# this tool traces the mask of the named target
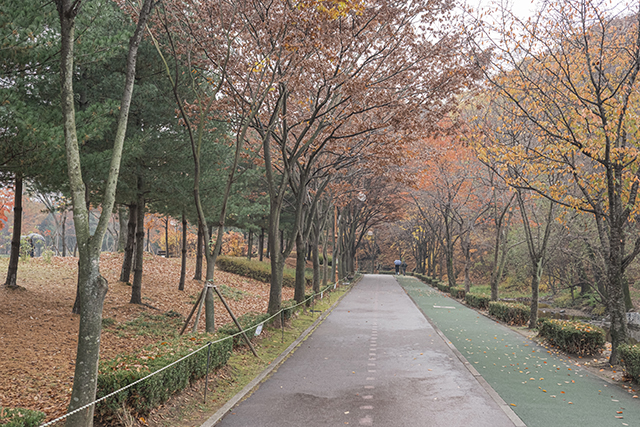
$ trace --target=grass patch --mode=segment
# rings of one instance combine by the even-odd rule
[[[234,301],[238,301],[244,298],[244,296],[248,294],[247,292],[240,289],[235,288],[225,285],[218,285],[217,287],[225,299],[229,299]]]
[[[113,333],[120,337],[129,336],[152,336],[160,338],[167,338],[176,337],[182,326],[183,320],[182,316],[174,311],[170,311],[162,314],[152,314],[144,312],[140,316],[133,320],[124,323],[116,324],[114,319],[107,318],[103,319],[103,327]]]
[[[513,286],[509,288],[502,285],[499,288],[498,297],[507,299],[526,298],[530,298],[531,294],[530,289],[523,290],[522,288]],[[470,292],[476,294],[482,294],[491,295],[491,289],[490,285],[475,285],[470,288]],[[546,297],[551,294],[540,292],[540,298]]]

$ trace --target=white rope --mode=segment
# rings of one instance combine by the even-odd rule
[[[260,324],[270,321],[285,310],[290,310],[296,308],[318,294],[319,293],[314,293],[309,297],[296,305],[282,309],[275,314],[261,322],[247,328],[234,334],[218,340],[210,342],[166,366],[163,367],[145,377],[139,379],[130,384],[119,389],[92,402],[74,410],[47,423],[41,425],[38,427],[47,427],[96,404],[125,390],[137,384],[146,380],[186,359],[208,347],[209,345],[218,343],[235,337],[247,331],[252,329]],[[322,292],[326,291],[331,285],[328,285]]]

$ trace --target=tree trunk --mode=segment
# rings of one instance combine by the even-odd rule
[[[296,267],[295,282],[294,299],[299,303],[303,301],[305,297],[306,280],[305,277],[305,266],[306,262],[305,255],[306,243],[304,239],[302,230],[299,230],[296,236]]]
[[[539,291],[539,286],[541,279],[543,271],[543,260],[541,255],[533,263],[532,267],[531,295],[530,314],[529,329],[533,329],[537,327],[538,313]]]
[[[264,228],[261,228],[260,239],[259,237],[258,247],[259,257],[259,261],[263,261],[264,246],[265,232]]]
[[[333,259],[336,265],[337,273],[337,280],[340,280],[344,278],[344,274],[343,245],[343,229],[342,222],[339,218],[337,224],[337,238],[335,250],[336,250]]]
[[[277,236],[279,235],[279,217],[277,207],[272,205],[270,209],[270,213],[268,235],[269,233],[268,245],[270,256],[271,273],[270,288],[268,308],[268,313],[273,315],[279,311],[281,307],[283,273],[284,269],[284,258],[281,252],[280,240]]]
[[[622,289],[625,306],[625,311],[630,311],[634,309],[634,307],[629,287],[629,283],[628,279],[625,274],[623,277]]]
[[[120,205],[118,208],[119,234],[117,250],[119,252],[124,252],[127,244],[128,226],[129,215],[128,210],[126,206]]]
[[[498,301],[498,287],[503,275],[505,266],[506,264],[508,248],[508,235],[509,231],[508,228],[501,228],[495,242],[494,251],[495,249],[494,258],[494,269],[492,273],[490,285],[491,289],[491,301]]]
[[[99,260],[100,252],[96,249],[91,250],[85,245],[79,245],[81,258],[87,257],[93,262],[79,262],[78,280],[79,284],[79,312],[80,316],[79,329],[79,337],[77,347],[77,354],[75,362],[74,383],[69,411],[95,400],[98,373],[97,368],[99,359],[100,341],[102,325],[102,316],[104,300],[108,290],[108,283],[101,275],[99,271]],[[79,427],[92,426],[94,406],[68,417],[66,427]]]
[[[204,231],[202,225],[200,221],[198,221],[197,247],[196,254],[196,261],[194,279],[199,281],[202,280],[202,270],[203,258],[204,236]]]
[[[329,279],[328,258],[328,247],[329,231],[329,227],[327,226],[325,220],[325,235],[323,241],[322,254],[323,252],[323,263],[322,282],[322,286],[324,289],[327,285]]]
[[[149,253],[151,252],[150,245],[150,228],[151,230],[150,226],[148,229],[147,227],[145,232],[146,238],[145,251]]]
[[[10,288],[17,288],[17,275],[20,253],[22,216],[23,209],[22,205],[23,183],[22,175],[18,173],[15,175],[14,190],[14,210],[13,231],[12,235],[10,259],[6,279],[4,285]]]
[[[464,268],[464,282],[465,292],[470,292],[471,283],[470,276],[471,254],[471,246],[470,237],[467,233],[467,235],[461,239],[462,252],[463,251],[465,261]]]
[[[134,276],[130,304],[142,304],[141,290],[143,270],[144,244],[145,231],[144,224],[145,207],[144,190],[144,182],[142,177],[138,175],[137,182],[137,189],[138,193],[137,202],[136,228],[135,239],[135,253]]]
[[[612,348],[612,352],[609,361],[610,365],[617,365],[620,361],[620,357],[617,350],[619,345],[626,343],[628,335],[624,297],[622,289],[624,278],[623,262],[624,240],[622,226],[618,227],[615,224],[611,226],[610,235],[610,247],[608,267],[608,290],[607,309],[611,322],[610,329]]]
[[[95,400],[97,383],[103,306],[108,287],[106,280],[100,274],[100,250],[114,204],[129,111],[134,85],[137,54],[147,18],[152,8],[153,0],[145,0],[140,11],[135,31],[130,40],[126,64],[125,83],[119,110],[119,115],[112,153],[108,176],[105,182],[104,195],[102,199],[102,213],[92,236],[87,205],[88,201],[85,195],[86,186],[83,180],[75,117],[73,78],[74,68],[75,18],[80,9],[78,2],[71,0],[56,0],[60,24],[61,103],[68,174],[73,206],[74,223],[79,254],[79,267],[78,276],[80,307],[80,318],[77,351],[73,385],[69,408],[70,412],[89,404]],[[89,427],[93,425],[94,405],[67,417],[66,427]]]
[[[450,287],[456,287],[456,275],[454,269],[453,246],[452,242],[449,240],[447,240],[446,245],[446,268],[448,279],[448,283]]]
[[[169,238],[168,229],[169,231],[169,217],[167,214],[165,217],[165,257],[168,258],[170,257]]]
[[[182,218],[182,241],[181,272],[178,290],[184,290],[186,277],[186,269],[187,247],[187,227],[188,225],[185,213],[183,211]]]
[[[247,249],[248,247],[247,254],[247,258],[250,262],[252,258],[253,240],[253,233],[250,229],[248,232],[248,236]]]
[[[66,252],[67,248],[66,241],[66,226],[67,214],[65,209],[64,214],[62,220],[62,232],[61,236],[62,244],[62,257],[66,257]]]
[[[322,231],[317,223],[314,227],[313,231],[311,247],[311,256],[313,268],[313,277],[312,286],[314,294],[320,292],[320,275],[319,252],[320,236]]]
[[[335,284],[338,282],[337,271],[337,266],[339,247],[338,249],[337,234],[337,211],[334,207],[334,217],[332,223],[332,259],[331,280],[335,280]]]
[[[133,203],[129,205],[127,232],[126,235],[126,242],[122,266],[119,281],[127,284],[130,280],[131,271],[133,262],[137,215],[137,205]]]

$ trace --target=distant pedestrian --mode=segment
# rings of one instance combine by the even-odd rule
[[[406,275],[407,264],[403,259],[401,266],[402,275]]]
[[[402,261],[398,259],[397,258],[394,262],[395,267],[395,271],[396,275],[399,275],[400,271],[400,268],[402,264]]]

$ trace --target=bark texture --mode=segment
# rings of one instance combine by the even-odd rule
[[[10,288],[17,288],[17,275],[20,251],[21,238],[22,214],[23,209],[22,204],[23,182],[22,175],[16,173],[14,184],[14,209],[13,232],[12,236],[10,258],[6,280],[4,285]]]

